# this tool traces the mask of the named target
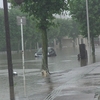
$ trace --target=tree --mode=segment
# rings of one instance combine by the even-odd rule
[[[21,44],[20,46],[21,42],[21,29],[20,25],[17,25],[17,21],[16,17],[19,16],[25,16],[26,18],[26,22],[27,24],[23,26],[24,32],[23,36],[24,34],[24,39],[25,51],[27,49],[31,49],[29,50],[33,49],[34,46],[35,48],[35,43],[37,36],[38,38],[37,31],[38,31],[36,27],[36,22],[29,18],[30,17],[26,14],[21,12],[18,8],[16,9],[12,8],[14,9],[10,9],[9,12],[9,20],[10,28],[11,32],[10,30],[11,38],[11,42],[12,50],[18,50],[18,52],[21,48]]]
[[[43,61],[42,59],[43,64],[42,65],[42,69],[45,71],[43,72],[49,73],[48,65],[47,52],[48,43],[47,38],[47,31],[50,26],[54,24],[53,19],[54,19],[54,15],[52,14],[61,14],[63,11],[68,10],[68,1],[70,0],[65,1],[67,0],[24,0],[24,1],[21,5],[21,9],[22,11],[27,13],[33,18],[37,19],[38,24],[38,28],[39,28],[42,35],[42,41],[43,57]],[[14,0],[10,0],[12,1]]]
[[[60,40],[62,40],[64,36],[68,36],[69,35],[71,31],[71,26],[72,28],[71,24],[71,20],[69,19],[59,19],[61,18],[55,20],[56,24],[57,22],[56,27],[50,27],[49,31],[48,32],[49,41],[51,39],[55,39],[59,42],[60,46],[61,49],[62,47],[62,41]]]
[[[60,48],[62,48],[62,46],[61,41],[64,36],[68,36],[68,35],[70,32],[71,27],[70,29],[71,26],[69,20],[63,19],[59,19],[58,22],[59,26],[57,30],[58,30],[57,35],[57,40],[58,40],[60,44]]]
[[[6,49],[6,45],[5,36],[4,23],[4,14],[3,9],[0,9],[0,49],[1,51],[5,51]]]
[[[75,21],[73,19],[70,19],[69,23],[70,21],[70,27],[71,25],[69,35],[67,35],[73,39],[73,47],[75,47],[75,39],[78,37],[79,33],[79,24]]]
[[[9,9],[8,15],[9,13],[9,21],[10,31],[11,47],[12,51],[19,51],[21,48],[21,44],[20,46],[21,42],[21,29],[20,25],[17,25],[17,22],[16,17],[19,16],[25,16],[26,18],[26,22],[27,24],[23,26],[24,32],[24,37],[25,51],[26,49],[30,49],[30,50],[34,48],[35,48],[36,42],[36,41],[40,42],[40,35],[41,35],[36,27],[36,21],[34,21],[31,19],[30,18],[27,14],[23,13],[18,9],[20,8],[14,8],[16,9],[12,8],[14,9]],[[6,49],[5,35],[4,24],[4,10],[2,9],[0,9],[0,24],[1,22],[0,27],[0,51],[5,51]]]
[[[100,29],[99,31],[100,27],[100,10],[99,12],[100,6],[100,1],[98,0],[87,0],[89,1],[88,5],[89,3],[88,8],[89,6],[89,20],[90,24],[89,22],[90,26],[90,33],[92,48],[93,62],[95,62],[95,52],[94,41],[94,37],[97,37],[100,33]],[[70,3],[70,12],[72,17],[78,22],[79,22],[81,34],[86,37],[87,37],[87,31],[86,16],[86,4],[85,0],[71,0]]]
[[[20,39],[21,41],[20,36],[21,38],[20,33],[20,27],[18,27],[16,17],[18,16],[22,16],[23,14],[19,11],[21,10],[16,9],[13,9],[9,10],[9,20],[10,32],[11,36],[10,34],[11,40],[11,44],[12,50],[16,50],[19,51],[20,49],[20,44],[21,42]]]
[[[63,37],[67,36],[72,38],[74,42],[73,41],[73,46],[75,46],[75,38],[78,37],[79,33],[78,23],[71,18],[67,19],[63,19],[59,18],[60,19],[55,19],[56,24],[57,22],[56,27],[52,27],[54,26],[50,27],[50,28],[48,32],[48,42],[50,43],[55,39],[59,42],[60,46],[61,49],[62,47],[62,43],[61,42],[63,41],[60,41],[64,38]]]

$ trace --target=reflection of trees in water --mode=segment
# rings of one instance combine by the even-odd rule
[[[53,86],[52,77],[51,79],[50,75],[49,75],[45,78],[48,88],[47,94],[49,95],[44,99],[46,100],[50,99],[51,100],[52,98],[52,94]]]
[[[97,100],[100,100],[100,95],[96,93],[95,92],[94,98],[97,98]]]
[[[84,66],[88,65],[87,64],[87,59],[81,59],[80,62],[81,67]]]
[[[47,78],[46,76],[46,82],[48,86],[49,92],[50,93],[53,89],[53,85],[52,80],[49,74]]]
[[[49,74],[45,79],[46,79],[46,81],[48,88],[47,92],[48,96],[44,99],[46,100],[50,99],[51,100],[52,98],[52,93],[53,87],[53,83],[51,78]]]

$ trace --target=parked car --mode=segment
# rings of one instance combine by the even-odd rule
[[[48,47],[48,55],[47,56],[49,57],[56,56],[56,52],[55,51],[52,47]],[[35,57],[38,57],[43,55],[42,52],[42,48],[41,48],[35,53]]]

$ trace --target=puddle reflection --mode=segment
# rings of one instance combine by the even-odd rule
[[[50,75],[47,77],[46,78],[46,82],[48,85],[48,90],[49,88],[48,92],[50,93],[53,89],[53,83],[51,78]]]
[[[97,100],[100,100],[100,94],[95,93],[94,98],[97,98]]]
[[[80,66],[82,67],[87,65],[87,59],[81,59],[80,62]]]
[[[47,100],[53,100],[52,92],[53,90],[53,85],[52,78],[49,76],[45,78],[46,80],[47,86],[48,84],[48,90],[47,92],[48,96],[44,99]]]

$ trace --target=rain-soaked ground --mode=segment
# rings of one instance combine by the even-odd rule
[[[14,71],[15,71],[19,74],[16,76],[14,76],[14,84],[15,94],[16,100],[55,100],[61,100],[56,98],[55,98],[58,94],[63,95],[66,93],[74,94],[82,92],[82,93],[87,92],[91,93],[91,89],[90,91],[85,91],[85,88],[91,87],[92,91],[94,88],[93,86],[92,88],[93,83],[88,83],[90,82],[89,79],[91,79],[92,75],[85,74],[87,75],[87,78],[83,80],[87,81],[83,84],[80,83],[83,81],[77,83],[77,81],[76,80],[76,84],[70,81],[67,85],[67,87],[65,83],[69,80],[70,80],[71,74],[67,74],[67,75],[65,74],[69,72],[73,69],[75,69],[81,66],[80,62],[77,59],[78,49],[70,48],[66,48],[61,50],[56,50],[57,54],[57,56],[55,57],[50,57],[48,58],[49,64],[49,69],[51,74],[50,77],[43,77],[41,74],[41,58],[34,58],[34,53],[33,51],[29,52],[30,51],[25,52],[25,81],[23,81],[23,70],[21,62],[21,54],[19,53],[13,53],[12,55],[13,61],[13,65]],[[3,98],[1,100],[10,100],[9,97],[8,71],[7,68],[6,54],[5,53],[1,53],[0,56],[0,98]],[[98,63],[100,56],[100,48],[96,48],[96,60]],[[83,87],[79,88],[80,91],[77,90],[77,84],[83,85],[81,86]],[[63,86],[66,86],[67,90],[66,89],[64,90],[65,87]],[[50,91],[55,90],[53,93]],[[67,77],[67,80],[65,80],[65,77]],[[52,93],[53,95],[51,96],[50,94]],[[23,97],[27,97],[27,99],[25,98]],[[95,82],[94,86],[96,84]],[[84,87],[84,92],[83,90]],[[72,99],[67,99],[70,100]],[[64,100],[66,100],[65,98]],[[94,79],[93,80],[94,82]]]

